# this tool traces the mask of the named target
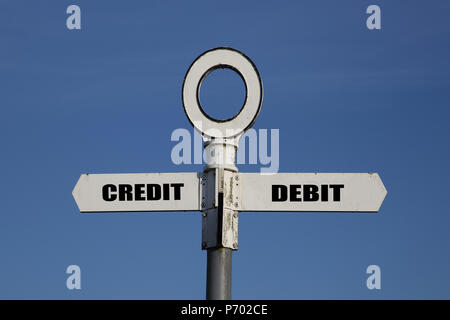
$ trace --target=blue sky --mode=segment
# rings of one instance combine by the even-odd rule
[[[43,1],[1,0],[0,5],[0,133],[2,180],[0,187],[0,298],[117,299],[204,299],[207,255],[201,248],[201,218],[199,213],[126,213],[80,214],[71,193],[81,173],[114,173],[202,171],[202,165],[176,165],[171,162],[171,132],[177,128],[192,129],[182,109],[181,88],[186,69],[199,54],[216,46],[230,46],[247,54],[256,63],[264,83],[264,103],[254,128],[280,129],[280,172],[378,172],[389,192],[378,214],[318,213],[240,213],[239,250],[233,254],[233,299],[339,299],[450,298],[450,216],[446,186],[449,177],[450,97],[450,33],[448,1],[235,1],[220,2],[205,1]],[[205,89],[205,98],[217,113],[241,98],[234,76],[219,73]],[[67,291],[65,269],[72,264],[81,266],[82,290]],[[382,30],[367,30],[365,9],[373,3],[381,6]],[[372,264],[381,266],[382,290],[367,290],[365,269]],[[66,29],[66,9],[71,3],[81,6],[82,30]],[[259,165],[241,165],[239,171],[259,171]]]

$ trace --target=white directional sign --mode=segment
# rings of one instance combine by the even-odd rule
[[[80,212],[149,211],[188,211],[201,210],[199,198],[200,192],[199,174],[195,173],[144,173],[140,174],[85,174],[81,175],[73,191],[73,195],[79,208]]]
[[[387,192],[378,174],[374,173],[280,173],[272,175],[262,175],[258,173],[239,173],[241,196],[240,210],[245,211],[320,211],[377,212],[386,196]]]
[[[378,212],[387,192],[377,173],[279,173],[271,175],[262,175],[258,173],[238,173],[239,179],[239,195],[236,199],[239,211],[291,211]],[[140,174],[85,174],[81,175],[73,191],[73,195],[81,212],[164,211],[202,211],[201,198],[205,192],[202,188],[199,173],[144,173]]]

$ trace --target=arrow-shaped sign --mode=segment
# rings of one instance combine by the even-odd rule
[[[143,173],[141,174],[85,174],[81,175],[73,191],[73,195],[79,208],[80,212],[151,211],[186,211],[201,210],[199,202],[199,175],[196,173]]]
[[[230,171],[229,179],[236,179],[235,186],[229,191],[238,195],[232,202],[236,201],[235,208],[241,211],[282,211],[373,212],[378,211],[387,193],[383,184],[377,173],[279,173],[271,175],[262,175],[258,173],[237,173],[233,175]],[[201,195],[205,194],[198,173],[145,173],[141,174],[82,174],[73,191],[73,195],[81,212],[148,211],[199,211],[206,208],[201,206]],[[213,191],[215,182],[211,181],[211,186]]]
[[[378,212],[387,192],[378,174],[374,173],[279,173],[271,175],[262,175],[258,173],[239,173],[241,201],[239,210],[246,211],[331,211],[364,212]]]

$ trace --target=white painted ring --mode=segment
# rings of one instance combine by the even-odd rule
[[[205,136],[212,138],[232,138],[244,132],[252,126],[259,114],[262,103],[263,95],[263,91],[261,79],[258,70],[252,61],[245,55],[239,51],[231,48],[218,47],[205,52],[194,61],[188,70],[185,77],[182,90],[182,99],[185,112],[191,124]],[[218,120],[208,116],[201,106],[199,99],[199,92],[202,82],[208,74],[219,68],[228,68],[233,70],[239,74],[243,80],[246,88],[246,98],[244,104],[238,114],[229,119],[223,120]]]

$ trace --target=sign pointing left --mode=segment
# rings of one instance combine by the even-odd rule
[[[79,208],[80,212],[120,212],[143,211],[196,211],[201,210],[200,203],[200,179],[198,173],[143,173],[139,174],[85,174],[81,175],[72,193],[75,200]]]

